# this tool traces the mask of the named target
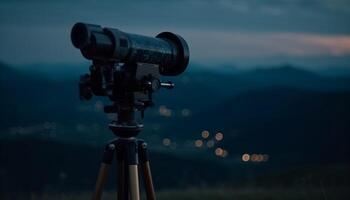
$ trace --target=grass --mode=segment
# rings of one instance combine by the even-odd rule
[[[335,199],[339,200],[344,199],[350,199],[350,193],[349,188],[335,189],[324,191],[325,190],[305,188],[291,189],[273,189],[251,188],[247,188],[245,189],[190,189],[182,191],[175,190],[173,191],[163,191],[158,194],[158,199],[163,200],[173,200],[177,199],[186,200],[230,200],[234,199],[241,200],[291,200],[301,199],[310,200],[316,199],[318,200],[327,199]]]
[[[238,189],[224,188],[216,188],[212,189],[208,188],[196,188],[181,190],[166,190],[157,192],[157,199],[160,200],[233,200],[231,199],[240,200],[333,200],[346,200],[350,199],[350,187],[334,188],[328,188],[324,189],[320,188],[312,188],[302,187],[300,188],[271,188],[267,189],[261,188],[242,188]],[[24,197],[14,196],[0,199],[7,200],[17,199],[40,200],[82,200],[91,199],[91,192],[80,192],[82,193],[60,194],[44,194],[39,196],[34,194]],[[112,199],[116,199],[116,194],[113,192],[105,192],[103,198],[105,200]]]

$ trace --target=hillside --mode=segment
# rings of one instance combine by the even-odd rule
[[[145,130],[139,135],[148,142],[151,149],[157,187],[164,188],[211,185],[229,185],[257,183],[263,185],[272,182],[278,184],[286,182],[291,185],[298,181],[300,177],[308,176],[312,171],[328,174],[327,178],[335,176],[336,182],[348,184],[349,176],[342,176],[344,170],[337,171],[339,166],[345,169],[349,164],[350,142],[350,77],[329,77],[290,66],[279,67],[222,74],[205,71],[191,71],[180,77],[168,78],[176,83],[176,88],[172,90],[162,90],[155,95],[156,106],[146,111]],[[0,70],[0,91],[2,95],[0,102],[2,109],[0,117],[0,185],[7,190],[19,189],[24,191],[33,190],[48,190],[52,187],[58,190],[85,190],[92,186],[100,157],[101,147],[114,136],[108,130],[107,125],[111,118],[102,112],[103,105],[111,104],[104,98],[96,98],[88,102],[79,102],[77,84],[78,78],[53,79],[36,72],[32,73],[17,70],[1,63]],[[242,162],[243,153],[254,154],[266,154],[270,158],[265,162]],[[229,152],[226,157],[215,156],[215,150],[218,146]],[[218,132],[223,133],[223,141],[215,141],[214,134]],[[200,136],[203,130],[208,130],[211,135],[205,139]],[[202,146],[196,148],[193,142],[201,138]],[[164,145],[164,138],[169,139],[171,145]],[[22,163],[26,163],[26,171],[22,171]],[[170,115],[163,115],[162,110],[166,109]],[[327,172],[336,169],[336,176]],[[18,186],[16,180],[25,177]],[[325,178],[319,175],[317,181]],[[181,162],[183,167],[177,168]],[[207,147],[212,141],[211,147]]]
[[[295,164],[299,162],[303,163],[308,162],[312,163],[317,162],[349,162],[350,146],[349,148],[350,134],[350,92],[334,92],[328,93],[286,88],[275,88],[248,92],[226,101],[215,107],[197,115],[190,119],[178,124],[172,128],[179,131],[191,122],[191,126],[186,129],[187,131],[183,132],[183,137],[192,132],[201,132],[202,130],[219,131],[224,133],[225,138],[223,146],[235,153],[254,152],[265,152],[278,157],[277,161],[284,161],[286,166],[291,162]]]
[[[194,140],[202,130],[209,129],[213,131],[219,130],[227,132],[226,139],[233,138],[227,142],[240,147],[241,151],[266,150],[259,142],[248,143],[241,143],[252,137],[260,139],[266,138],[268,145],[279,137],[286,137],[297,138],[306,137],[308,142],[319,134],[327,136],[327,131],[335,134],[334,138],[348,138],[344,132],[348,131],[349,111],[348,101],[350,88],[349,77],[327,77],[318,75],[312,72],[289,66],[280,67],[270,68],[239,72],[231,74],[217,74],[207,71],[193,71],[171,79],[176,84],[176,88],[172,90],[162,90],[155,95],[156,106],[146,111],[145,130],[142,136],[154,145],[159,145],[161,137],[170,137],[179,141]],[[86,102],[79,101],[78,97],[77,80],[64,79],[52,80],[42,75],[19,71],[3,64],[1,66],[0,87],[3,97],[0,102],[2,109],[0,133],[4,137],[8,137],[10,132],[25,129],[14,135],[28,135],[50,137],[60,140],[83,143],[101,144],[113,136],[106,127],[110,120],[102,111],[103,105],[111,104],[104,98],[96,98],[92,101]],[[171,117],[161,116],[158,111],[161,105],[172,111]],[[48,124],[53,125],[53,129],[45,129]],[[181,115],[184,109],[188,111],[186,116]],[[235,140],[238,135],[243,140]],[[329,141],[326,137],[321,138]]]
[[[82,191],[91,191],[94,186],[97,171],[100,163],[102,148],[85,145],[61,143],[49,140],[23,138],[21,139],[0,139],[0,197],[10,197],[15,194],[23,196],[62,193],[68,194],[72,193],[76,194]],[[150,157],[155,187],[158,192],[169,188],[186,189],[195,187],[204,188],[208,187],[213,188],[248,188],[254,186],[258,188],[277,188],[286,187],[290,189],[304,186],[318,188],[321,181],[327,189],[340,189],[348,187],[350,183],[350,175],[347,169],[349,165],[310,165],[274,170],[269,169],[271,165],[263,167],[257,165],[240,163],[230,166],[218,160],[187,159],[162,153],[151,152]],[[111,169],[106,189],[111,192],[116,186],[115,171]],[[110,168],[115,170],[115,165]]]

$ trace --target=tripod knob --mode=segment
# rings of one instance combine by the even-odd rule
[[[147,87],[153,92],[155,92],[161,88],[161,87],[163,88],[170,89],[174,88],[175,85],[171,82],[170,81],[166,82],[162,82],[158,79],[156,78],[152,78],[152,79],[146,82]]]
[[[170,81],[166,82],[161,82],[161,87],[168,89],[173,89],[175,86],[175,84]]]

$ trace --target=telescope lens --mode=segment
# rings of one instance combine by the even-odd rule
[[[89,41],[89,33],[88,29],[86,25],[82,23],[76,23],[72,29],[71,34],[71,39],[74,46],[79,49],[84,47],[84,46],[88,45]]]
[[[164,66],[160,69],[160,73],[163,75],[167,75],[172,76],[180,74],[186,70],[189,60],[189,49],[187,44],[185,40],[180,36],[176,34],[169,32],[162,32],[155,37],[159,38],[170,42],[175,45],[176,53],[176,60],[174,65]]]

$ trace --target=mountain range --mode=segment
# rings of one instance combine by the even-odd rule
[[[205,184],[218,182],[233,183],[247,179],[252,173],[261,176],[291,169],[306,166],[318,167],[323,166],[345,166],[349,165],[350,141],[350,76],[333,74],[329,76],[289,65],[284,65],[261,69],[239,70],[217,73],[212,70],[199,70],[200,66],[194,66],[192,70],[178,77],[162,77],[163,80],[172,80],[176,86],[173,90],[162,90],[155,94],[155,106],[145,111],[145,129],[139,136],[147,140],[155,157],[155,163],[159,166],[166,157],[180,163],[187,163],[180,175],[175,173],[172,182],[177,186],[194,179],[201,179],[195,184]],[[37,163],[40,159],[52,161],[49,153],[42,153],[47,149],[52,149],[54,155],[76,152],[78,159],[73,161],[77,167],[69,174],[79,171],[80,162],[79,149],[84,149],[91,152],[91,157],[98,157],[97,149],[102,148],[105,142],[114,137],[108,130],[107,125],[111,118],[103,113],[102,107],[111,103],[105,98],[96,98],[88,102],[80,102],[78,98],[78,72],[63,71],[55,77],[53,72],[40,73],[40,69],[35,71],[17,69],[4,64],[0,64],[1,122],[0,127],[1,153],[0,160],[7,161],[5,165],[1,165],[1,170],[14,174],[21,169],[13,168],[16,163],[9,154],[20,155],[15,149],[15,145],[25,146],[29,154],[38,155]],[[242,154],[262,154],[270,156],[268,162],[242,162]],[[54,181],[50,174],[59,174],[58,169],[50,167],[47,171],[51,185],[62,184]],[[215,148],[223,148],[229,154],[224,159],[215,155]],[[167,177],[160,173],[156,173],[162,186],[172,186],[165,184]],[[227,176],[211,176],[214,169],[222,171]],[[217,141],[214,135],[219,132],[223,134],[223,140]],[[203,138],[201,134],[205,130],[209,132],[209,138]],[[81,157],[81,162],[91,162],[92,158]],[[74,185],[82,185],[78,180],[78,175],[73,179]],[[184,177],[188,174],[188,179],[174,180],[177,175]],[[164,138],[172,141],[170,145],[163,145]],[[196,140],[200,140],[203,144],[199,147],[194,146]],[[195,172],[198,167],[202,165],[203,171]],[[61,166],[65,171],[69,168],[62,164]],[[61,158],[60,162],[64,163],[68,160]],[[33,165],[34,174],[38,173]],[[211,141],[212,147],[207,146]],[[63,151],[58,153],[57,148]],[[92,175],[88,182],[93,180]],[[167,114],[162,114],[165,109]]]

